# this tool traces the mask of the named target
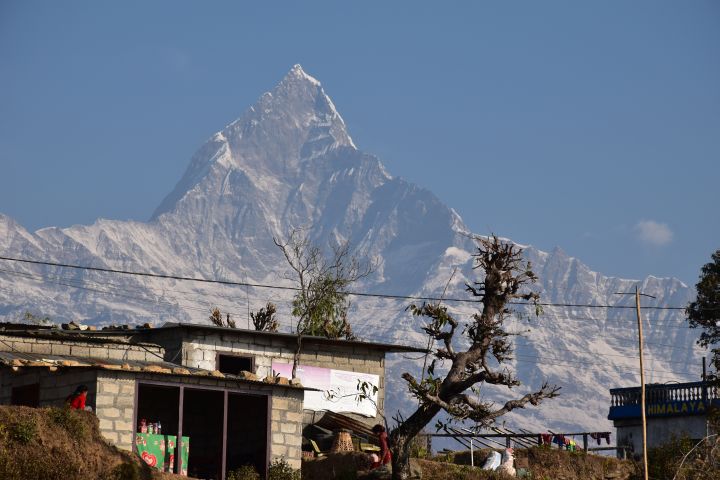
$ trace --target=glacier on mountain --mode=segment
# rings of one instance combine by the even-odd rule
[[[320,83],[296,65],[272,91],[264,94],[242,116],[211,137],[192,158],[186,172],[147,222],[100,220],[91,225],[41,229],[31,234],[10,217],[0,214],[0,250],[3,256],[202,278],[289,286],[286,264],[271,237],[285,235],[290,228],[306,228],[312,240],[325,246],[349,241],[357,253],[375,259],[379,268],[356,289],[369,292],[424,296],[439,295],[451,276],[447,298],[465,298],[464,285],[476,278],[472,268],[473,236],[458,214],[429,191],[388,174],[379,159],[356,148],[339,113]],[[537,287],[544,302],[579,305],[573,308],[548,306],[538,319],[522,308],[508,326],[517,334],[515,360],[509,363],[524,384],[510,393],[517,397],[546,381],[562,386],[561,398],[507,416],[508,425],[534,430],[608,430],[609,388],[639,384],[634,311],[585,307],[581,305],[632,305],[631,299],[614,294],[637,286],[658,299],[654,305],[686,305],[694,291],[678,280],[648,276],[640,281],[604,276],[558,249],[546,253],[528,245],[525,252],[540,280]],[[240,327],[246,325],[247,312],[276,301],[284,330],[290,330],[289,293],[261,288],[242,288],[4,262],[0,263],[0,319],[17,322],[25,311],[49,316],[56,322],[74,321],[100,325],[118,323],[206,322],[211,306],[232,313]],[[648,379],[653,382],[697,380],[702,351],[693,345],[697,333],[686,328],[681,311],[649,310],[645,311]],[[352,318],[355,330],[361,338],[424,346],[428,339],[420,333],[418,320],[405,311],[408,302],[384,298],[353,298]],[[398,375],[404,370],[418,373],[423,359],[395,355],[389,362],[388,411],[412,404]],[[449,310],[465,321],[472,312],[472,304],[448,301]],[[482,395],[500,401],[506,397],[492,387],[483,387]]]

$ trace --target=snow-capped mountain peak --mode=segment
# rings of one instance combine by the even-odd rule
[[[465,298],[464,284],[477,278],[473,269],[474,237],[458,214],[428,190],[389,175],[377,158],[356,148],[337,109],[320,83],[296,64],[274,89],[264,94],[236,120],[214,135],[194,154],[184,175],[156,210],[150,222],[97,221],[93,225],[43,229],[32,234],[0,213],[0,251],[6,256],[205,278],[288,285],[286,262],[271,239],[286,235],[291,227],[303,227],[314,242],[326,247],[348,240],[358,254],[376,259],[377,270],[356,289],[400,295],[440,295],[452,274],[447,298]],[[272,300],[280,306],[280,324],[290,324],[287,292],[259,288],[242,290],[205,284],[175,283],[165,280],[38,267],[19,264],[0,270],[0,319],[15,321],[26,311],[49,316],[56,322],[78,321],[97,324],[127,322],[206,321],[212,305],[231,313],[242,326],[249,310],[256,310]],[[523,428],[606,430],[607,388],[637,383],[632,321],[624,310],[550,307],[535,323],[512,323],[510,329],[533,332],[518,339],[517,359],[512,366],[529,389],[545,379],[563,386],[562,399],[541,410],[525,412]],[[613,305],[628,301],[613,293],[630,290],[636,282],[600,274],[558,249],[548,253],[528,246],[525,252],[540,280],[538,287],[543,301],[575,305]],[[650,310],[647,343],[681,347],[647,351],[648,381],[686,380],[690,378],[674,372],[687,372],[699,356],[692,346],[695,333],[683,328],[684,320],[678,312]],[[361,338],[426,345],[417,320],[406,313],[406,301],[364,298],[355,300],[352,321]],[[647,277],[642,288],[658,297],[657,305],[685,305],[693,291],[675,279]],[[396,406],[403,402],[399,370],[418,368],[411,360],[399,358],[390,363],[388,402]],[[474,306],[470,304],[451,304],[449,310],[463,320]]]
[[[172,192],[164,199],[153,215],[153,220],[167,212],[174,210],[182,199],[193,192],[196,186],[208,178],[226,176],[229,172],[278,178],[298,177],[308,162],[341,148],[357,149],[348,132],[344,121],[330,98],[324,91],[319,81],[304,72],[300,65],[295,65],[274,89],[261,95],[257,102],[242,115],[208,140],[194,155],[187,170]]]

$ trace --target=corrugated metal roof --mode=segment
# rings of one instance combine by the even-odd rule
[[[355,419],[339,413],[328,411],[323,413],[323,415],[319,421],[315,422],[315,425],[331,430],[345,429],[352,430],[353,433],[370,437],[374,437],[371,427]]]
[[[312,388],[308,388],[298,384],[285,383],[268,382],[235,375],[225,374],[220,372],[184,366],[164,361],[139,361],[108,359],[102,359],[72,356],[28,353],[13,351],[0,351],[0,366],[14,368],[37,368],[41,367],[54,369],[61,368],[86,368],[135,373],[144,373],[211,378],[222,379],[247,383],[269,385],[273,385],[281,387],[305,390],[317,390]]]
[[[204,324],[178,323],[168,322],[159,327],[151,329],[136,330],[136,333],[156,332],[172,328],[196,329],[200,330],[213,331],[225,334],[240,334],[274,338],[279,338],[296,341],[297,335],[290,333],[260,331],[236,328],[222,327]],[[426,352],[427,348],[376,342],[370,342],[358,340],[352,340],[336,339],[314,336],[303,336],[303,342],[308,343],[318,343],[341,346],[354,346],[391,352]]]
[[[107,342],[114,336],[143,336],[147,338],[151,337],[156,333],[174,329],[198,330],[209,331],[225,334],[246,335],[269,338],[276,338],[294,342],[298,336],[291,333],[258,331],[250,329],[222,327],[205,324],[167,322],[160,327],[148,328],[124,328],[96,330],[75,330],[43,329],[43,331],[24,330],[23,333],[35,335],[55,335],[67,337],[80,336],[87,338],[95,338]],[[379,350],[386,352],[413,352],[424,353],[428,350],[423,347],[357,340],[336,339],[314,336],[303,336],[303,341],[310,344],[314,343],[350,347],[358,347]],[[12,332],[18,334],[21,332]]]

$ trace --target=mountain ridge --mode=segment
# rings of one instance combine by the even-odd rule
[[[377,157],[357,149],[338,110],[319,82],[296,65],[272,91],[261,95],[256,104],[213,136],[194,154],[182,178],[159,205],[148,222],[105,220],[63,228],[49,227],[30,233],[12,218],[0,214],[0,250],[8,256],[235,281],[290,285],[285,262],[271,238],[285,236],[290,228],[304,228],[314,242],[330,246],[349,241],[356,252],[378,260],[378,269],[356,289],[370,292],[428,296],[440,294],[454,271],[447,297],[465,297],[464,284],[476,278],[472,266],[473,234],[456,212],[438,199],[431,191],[389,174]],[[134,277],[104,276],[98,272],[3,264],[0,274],[0,319],[17,320],[25,310],[51,316],[55,322],[72,320],[95,324],[206,320],[212,305],[241,318],[271,300],[279,304],[284,329],[289,328],[289,296],[273,291],[252,288],[242,292],[229,288]],[[606,428],[607,388],[638,382],[632,348],[634,324],[622,310],[581,307],[548,307],[542,317],[528,322],[526,311],[509,326],[524,334],[517,340],[517,359],[510,363],[529,388],[545,378],[564,385],[565,399],[594,407],[576,426]],[[631,290],[638,281],[602,275],[558,248],[549,253],[525,244],[525,254],[536,270],[542,300],[551,303],[629,305],[629,300],[614,293]],[[691,347],[693,336],[676,313],[660,310],[648,312],[647,342],[687,347],[661,351],[648,350],[649,380],[692,379],[688,366],[698,361],[700,351]],[[352,312],[356,332],[364,338],[424,345],[427,340],[418,329],[418,320],[406,314],[406,302],[387,299],[354,299]],[[643,290],[658,297],[660,305],[686,305],[693,291],[678,280],[648,276],[640,281]],[[508,417],[529,425],[551,424],[559,429],[582,410],[575,406],[555,406],[553,410],[539,409]],[[417,363],[399,356],[388,363],[391,374],[419,368]],[[407,405],[408,399],[399,381],[387,397],[391,405]],[[451,303],[451,313],[469,315],[469,307]],[[567,375],[572,367],[582,368],[583,374]],[[490,398],[501,398],[489,387]]]

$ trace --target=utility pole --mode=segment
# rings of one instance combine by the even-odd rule
[[[640,293],[636,284],[634,295],[636,302],[636,310],[638,326],[639,357],[641,389],[641,410],[642,428],[643,450],[643,460],[644,480],[648,480],[647,438],[646,403],[646,394],[644,374],[643,355],[643,336],[640,300],[640,296],[644,296],[655,299],[655,296]],[[619,292],[615,294],[625,295],[634,294],[631,292]]]

